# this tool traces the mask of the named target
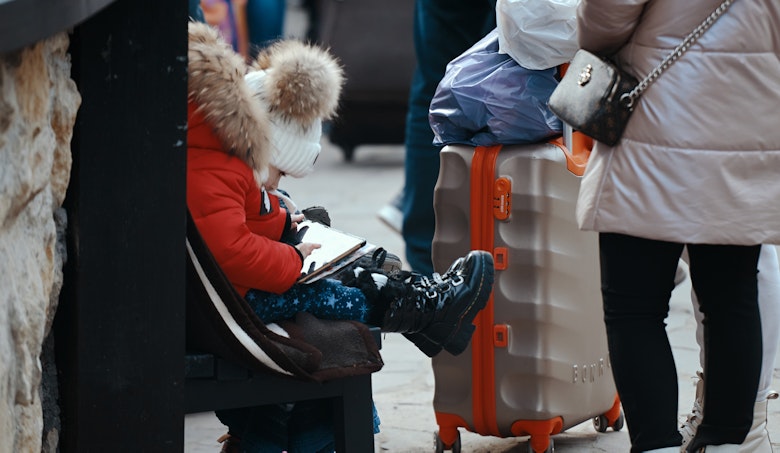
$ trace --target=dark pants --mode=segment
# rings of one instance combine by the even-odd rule
[[[603,232],[600,236],[601,276],[604,313],[612,371],[625,414],[633,453],[682,444],[677,419],[678,403],[677,374],[665,324],[677,266],[684,245]],[[703,420],[689,449],[725,443],[740,444],[750,429],[762,360],[761,328],[757,300],[757,264],[760,246],[705,245],[688,244],[691,278],[703,314],[705,353],[704,376],[705,387]]]
[[[403,207],[404,218],[402,232],[406,247],[406,257],[412,269],[425,275],[430,275],[433,271],[431,256],[431,247],[435,226],[435,218],[433,210],[433,194],[439,171],[439,148],[432,144],[434,136],[428,119],[429,106],[437,86],[443,77],[447,64],[470,47],[495,27],[495,0],[417,0],[414,21],[414,39],[417,63],[411,86],[406,128],[405,181]]]
[[[221,422],[229,427],[230,434],[240,439],[241,451],[248,453],[260,453],[271,452],[308,453],[333,452],[335,441],[333,430],[331,401],[327,400],[309,400],[290,405],[281,404],[215,411]]]
[[[249,36],[250,54],[254,58],[260,50],[272,42],[277,40],[283,37],[283,29],[286,10],[286,0],[248,0],[246,4],[246,13]]]

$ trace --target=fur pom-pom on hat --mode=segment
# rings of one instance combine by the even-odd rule
[[[276,43],[260,52],[245,80],[259,105],[268,112],[271,125],[271,138],[272,151],[271,164],[286,174],[295,177],[301,177],[310,173],[319,154],[323,119],[329,119],[335,115],[344,79],[343,71],[336,58],[324,49],[294,40],[285,40]]]

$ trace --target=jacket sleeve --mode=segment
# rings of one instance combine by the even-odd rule
[[[578,7],[577,17],[578,21],[577,32],[579,47],[599,55],[609,56],[617,52],[630,38],[639,22],[648,0],[582,0]]]
[[[279,294],[288,290],[299,278],[302,265],[301,256],[293,246],[278,241],[273,235],[279,235],[284,222],[266,235],[259,231],[252,232],[247,224],[245,202],[248,192],[256,190],[250,169],[232,168],[188,173],[188,205],[202,237],[229,280],[234,286],[255,289]]]

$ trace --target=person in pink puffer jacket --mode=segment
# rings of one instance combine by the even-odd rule
[[[689,253],[692,282],[703,314],[705,362],[704,415],[686,452],[737,452],[751,426],[762,360],[761,322],[757,302],[757,265],[761,244],[780,244],[780,210],[773,208],[780,193],[780,132],[775,111],[780,99],[780,4],[774,0],[738,1],[672,66],[641,97],[620,142],[614,148],[597,142],[582,181],[576,214],[581,229],[599,231],[605,321],[613,373],[624,410],[633,452],[678,452],[682,441],[677,422],[677,374],[665,327],[678,259],[685,246]],[[640,81],[719,5],[722,0],[583,0],[578,7],[578,38],[580,47],[614,59]]]

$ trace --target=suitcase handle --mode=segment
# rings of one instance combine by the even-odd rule
[[[563,152],[565,156],[567,164],[567,170],[577,176],[583,176],[593,145],[593,139],[578,131],[574,131],[568,124],[563,123],[564,130],[562,136],[555,139],[550,142],[560,148]]]
[[[551,141],[555,145],[559,146],[564,153],[567,163],[567,169],[577,176],[583,176],[590,153],[593,147],[593,139],[578,131],[574,131],[572,127],[563,121],[563,133],[561,137]],[[569,63],[562,63],[558,68],[560,79],[564,76],[569,67]]]

